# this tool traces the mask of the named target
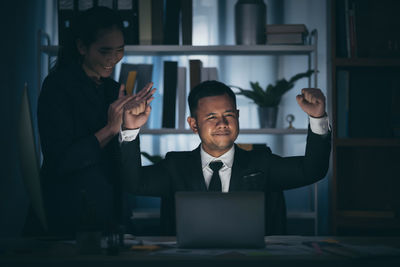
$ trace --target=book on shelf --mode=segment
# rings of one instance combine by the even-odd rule
[[[350,5],[352,6],[348,7],[347,15],[348,19],[348,36],[349,42],[348,40],[349,45],[350,57],[353,58],[357,57],[357,42],[356,23],[356,17],[355,19],[356,14],[355,7],[355,3],[351,1]]]
[[[77,7],[78,13],[82,12],[93,7],[94,7],[95,3],[94,4],[94,0],[78,0],[77,3]]]
[[[303,24],[268,24],[266,30],[267,44],[304,44],[306,38],[308,33],[307,27]]]
[[[180,0],[181,8],[181,25],[182,41],[182,45],[192,45],[192,33],[193,17],[193,13],[192,0]]]
[[[164,61],[164,73],[163,78],[164,76],[163,91],[163,97],[162,128],[175,128],[175,123],[176,101],[177,85],[178,67],[178,63],[175,61]]]
[[[190,82],[190,90],[191,90],[197,85],[201,82],[201,77],[202,61],[197,59],[192,59],[194,60],[189,60],[189,68],[190,78],[189,76]]]
[[[109,9],[114,9],[114,5],[119,3],[114,3],[114,0],[97,0],[97,6],[101,6],[111,8]]]
[[[181,44],[186,45],[192,45],[193,9],[192,0],[116,0],[128,6],[132,6],[136,10],[133,23],[128,23],[128,21],[124,21],[124,25],[136,25],[135,29],[126,35],[137,33],[137,42],[132,44],[149,45],[158,45],[162,44],[173,45],[177,45]]]
[[[347,28],[348,28],[347,24],[348,22],[346,14],[345,1],[343,0],[339,0],[335,2],[336,6],[334,7],[336,11],[336,18],[335,22],[336,30],[336,57],[342,58],[346,58],[349,57],[349,52],[348,54],[349,49],[349,45],[347,43],[348,38],[346,38],[347,34]]]
[[[349,7],[349,0],[342,0],[344,3],[343,7],[344,9],[344,16],[345,32],[345,36],[344,38],[346,46],[346,56],[347,58],[351,58],[351,49],[350,32]]]
[[[306,26],[304,25],[306,24],[267,24],[266,30],[267,34],[282,33],[307,33],[308,31]]]
[[[369,1],[352,0],[354,3],[356,25],[361,25],[356,28],[358,53],[359,57],[400,57],[400,37],[399,33],[400,22],[398,18],[398,12],[400,9],[400,1],[391,0]]]
[[[164,0],[151,0],[151,40],[153,45],[159,45],[163,44],[164,36]]]
[[[139,13],[138,11],[139,23],[139,44],[142,45],[151,45],[152,43],[152,16],[151,18],[152,12],[152,1],[148,0],[139,0],[138,7]]]
[[[187,82],[186,75],[186,67],[178,67],[177,76],[177,103],[176,103],[178,111],[177,112],[177,119],[178,123],[177,124],[179,129],[185,129],[186,121],[186,103],[187,95],[186,80]]]
[[[153,80],[152,78],[153,70],[153,65],[151,64],[138,64],[138,74],[136,80],[137,78],[137,86],[135,92],[136,93],[143,89],[147,84]]]
[[[301,45],[305,43],[306,36],[302,33],[276,33],[272,34],[267,34],[267,44],[277,45],[278,44],[296,44]]]
[[[337,0],[336,3],[336,57],[354,58],[377,57],[385,57],[400,56],[400,37],[398,30],[400,26],[400,22],[398,18],[398,11],[400,8],[400,1],[387,0],[379,1],[347,0]]]
[[[202,67],[201,70],[201,82],[212,80],[218,80],[218,72],[216,67]]]
[[[139,44],[139,29],[138,6],[138,0],[117,0],[116,3],[116,7],[115,7],[117,11],[121,17],[123,24],[123,32],[125,40],[125,44],[130,45],[135,45]],[[106,5],[109,6],[108,2],[111,0],[106,1],[102,0],[102,5]],[[100,5],[100,0],[99,0],[98,4]]]
[[[354,0],[338,0],[336,3],[336,10],[337,14],[336,25],[336,56],[346,58],[354,58],[358,56],[358,52],[357,39],[359,34],[357,32],[357,28],[356,13],[360,12],[356,11],[356,4]]]
[[[338,0],[336,3],[336,8],[337,15],[336,24],[336,51],[337,49],[336,55],[337,57],[350,58],[354,58],[358,56],[357,37],[358,33],[357,32],[356,9],[356,3],[352,0]]]
[[[151,82],[152,80],[153,65],[151,64],[134,64],[122,63],[121,66],[120,73],[119,82],[124,84],[127,85],[128,77],[129,73],[133,71],[136,71],[136,85],[135,83],[134,88],[133,92],[136,93],[143,89],[147,83]]]
[[[128,95],[132,95],[134,91],[136,83],[137,71],[129,71],[125,86],[125,90],[127,94]]]
[[[179,38],[180,6],[180,0],[165,0],[165,19],[164,44],[171,45],[179,45]]]

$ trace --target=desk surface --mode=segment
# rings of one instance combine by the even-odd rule
[[[114,256],[107,255],[105,248],[99,254],[83,255],[78,253],[74,242],[68,241],[55,241],[32,239],[0,239],[0,266],[75,266],[128,266],[132,267],[143,266],[188,266],[192,267],[199,266],[205,267],[214,266],[288,266],[298,265],[319,266],[369,266],[400,266],[400,237],[326,237],[304,236],[270,236],[265,238],[266,247],[262,249],[182,249],[176,248],[175,237],[138,237],[134,240],[127,240],[126,243],[132,243],[125,249],[121,249],[118,255]]]

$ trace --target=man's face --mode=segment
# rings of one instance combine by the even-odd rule
[[[88,47],[84,46],[83,44],[78,42],[78,48],[80,52],[83,57],[83,68],[88,76],[96,79],[105,78],[110,76],[116,64],[122,59],[124,52],[124,40],[122,32],[116,28],[112,28],[110,29],[102,30],[99,34],[99,38],[93,43]]]
[[[198,101],[198,105],[195,117],[188,117],[188,122],[193,132],[198,133],[201,140],[203,149],[212,156],[219,157],[231,148],[239,133],[239,121],[238,123],[239,112],[234,105],[234,104],[227,94],[207,97],[202,98]]]

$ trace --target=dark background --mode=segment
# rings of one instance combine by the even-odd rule
[[[19,170],[19,163],[17,151],[16,132],[17,115],[22,91],[26,81],[31,88],[36,88],[37,79],[36,74],[36,66],[37,62],[36,55],[36,38],[37,30],[44,27],[40,23],[44,15],[44,1],[28,1],[16,0],[14,1],[1,1],[0,5],[2,57],[1,57],[0,118],[1,129],[0,134],[1,145],[0,172],[1,176],[0,181],[0,237],[10,237],[19,235],[26,216],[28,205],[28,199]],[[36,110],[36,101],[31,101],[32,110]],[[32,91],[29,99],[36,99]]]

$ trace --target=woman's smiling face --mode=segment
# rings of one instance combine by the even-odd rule
[[[87,75],[93,79],[98,80],[103,77],[104,78],[109,77],[112,73],[115,66],[122,58],[124,53],[124,40],[122,32],[116,27],[105,29],[99,31],[97,40],[93,43],[87,47],[78,40],[77,43],[78,49],[83,58],[82,66]]]

